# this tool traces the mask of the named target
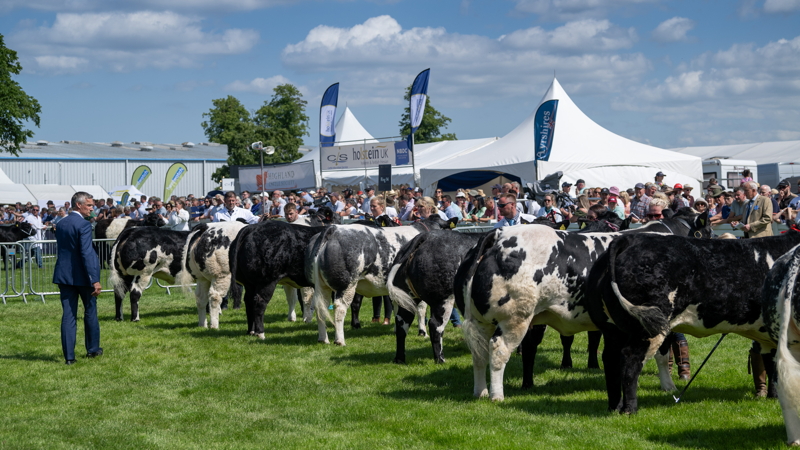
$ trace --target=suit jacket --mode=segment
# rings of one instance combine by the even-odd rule
[[[758,195],[755,199],[746,223],[750,225],[750,230],[747,234],[747,237],[752,238],[768,236],[772,236],[772,202],[770,198],[760,195]],[[747,208],[745,208],[745,214],[747,214]]]
[[[92,225],[78,213],[72,212],[58,223],[55,231],[58,251],[53,279],[53,283],[77,286],[91,286],[96,282],[100,282],[100,270],[99,259],[92,246]]]

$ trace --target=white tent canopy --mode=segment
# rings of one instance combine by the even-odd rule
[[[656,172],[663,170],[669,183],[693,183],[698,184],[702,182],[702,163],[700,158],[661,149],[636,142],[617,135],[605,129],[586,116],[572,101],[555,78],[539,104],[555,99],[558,103],[553,141],[549,161],[534,162],[534,122],[536,110],[514,129],[502,138],[492,143],[420,169],[420,185],[429,190],[441,179],[464,171],[490,171],[515,175],[525,181],[540,179],[548,174],[560,171],[564,173],[562,180],[574,182],[578,179],[584,179],[589,186],[603,186],[616,185],[623,189],[633,187],[636,183],[652,180]]]
[[[13,184],[13,182],[6,174],[1,168],[0,170],[0,184]]]
[[[90,194],[95,200],[100,199],[106,199],[109,197],[108,193],[102,186],[98,185],[70,185],[76,192],[86,192]]]
[[[115,203],[119,203],[126,192],[129,194],[129,202],[131,203],[136,200],[138,200],[141,196],[145,194],[132,185],[124,185],[122,186],[117,186],[113,188],[107,192],[107,196],[114,199]],[[106,199],[106,196],[102,197]]]
[[[694,147],[687,147],[672,149],[674,151],[696,156],[706,159],[715,158],[746,160],[754,160],[758,164],[782,163],[791,162],[800,162],[800,141],[796,140],[794,141],[784,141],[729,145]]]
[[[0,204],[14,204],[18,202],[25,204],[28,202],[34,203],[38,203],[37,200],[25,186],[21,184],[0,184]]]

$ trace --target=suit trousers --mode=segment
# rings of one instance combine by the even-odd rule
[[[62,349],[65,360],[74,360],[77,329],[78,296],[82,299],[84,307],[84,323],[85,345],[87,353],[93,353],[102,350],[100,346],[100,330],[96,304],[96,298],[91,295],[94,289],[90,286],[77,286],[60,284],[59,287],[63,313],[61,325],[61,333]]]

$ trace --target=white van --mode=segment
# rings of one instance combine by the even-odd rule
[[[752,178],[757,181],[760,181],[758,177],[758,166],[755,161],[749,160],[738,160],[719,158],[711,158],[703,161],[703,179],[704,177],[703,190],[707,189],[709,179],[713,177],[717,179],[717,183],[727,191],[740,186],[742,177],[742,171],[749,169],[752,173]]]

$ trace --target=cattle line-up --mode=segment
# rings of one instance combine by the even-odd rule
[[[217,327],[223,297],[229,292],[238,298],[237,285],[243,286],[248,334],[264,339],[264,312],[278,284],[287,290],[292,321],[294,304],[299,297],[306,323],[316,314],[319,342],[329,343],[326,321],[334,322],[336,344],[345,345],[344,320],[348,306],[353,309],[351,327],[357,330],[361,297],[390,296],[395,306],[396,353],[393,362],[405,363],[405,340],[414,316],[424,317],[426,306],[432,307],[427,327],[420,319],[420,336],[430,332],[434,361],[445,364],[441,340],[454,304],[464,317],[463,330],[473,359],[474,395],[502,402],[504,369],[512,352],[520,347],[523,359],[523,388],[533,387],[533,361],[545,325],[561,333],[566,350],[562,366],[571,367],[568,350],[573,335],[580,332],[601,332],[605,342],[602,356],[609,410],[627,414],[637,413],[637,381],[646,360],[656,358],[662,390],[676,390],[668,370],[666,336],[671,330],[699,337],[731,332],[759,342],[771,381],[776,381],[790,445],[800,445],[800,230],[794,228],[778,236],[742,240],[714,238],[707,216],[686,207],[674,215],[633,230],[609,217],[580,232],[563,231],[541,224],[497,228],[482,234],[453,233],[454,223],[434,216],[408,226],[383,228],[372,222],[343,225],[322,216],[298,225],[268,220],[257,224],[223,223],[198,227],[190,232],[177,232],[151,227],[124,229],[113,246],[112,272],[118,320],[122,320],[122,298],[131,292],[131,321],[139,320],[138,301],[151,277],[187,285],[195,280],[199,326]],[[739,261],[726,289],[705,284],[712,274],[727,273],[715,261]]]

